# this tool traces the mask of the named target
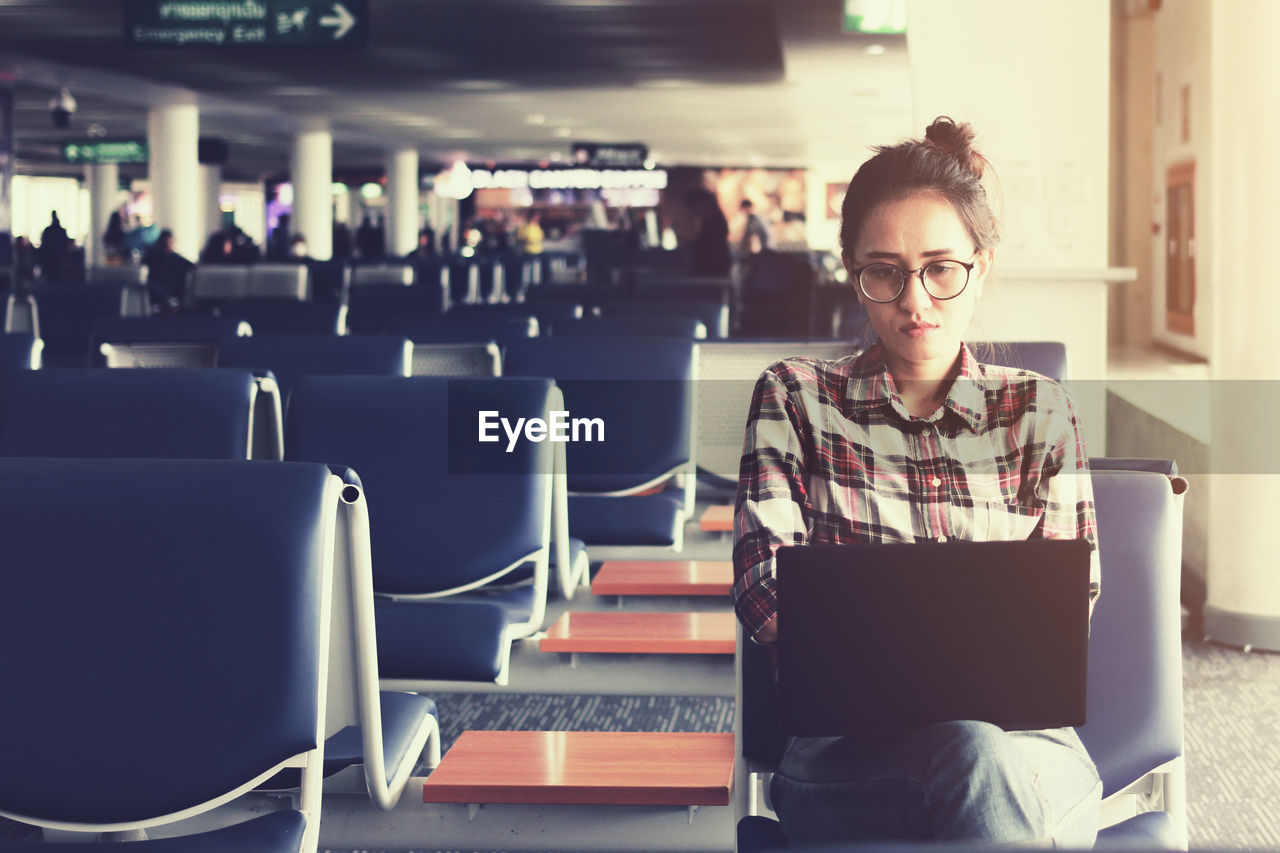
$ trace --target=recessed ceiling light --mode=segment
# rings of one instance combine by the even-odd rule
[[[526,117],[526,123],[532,125],[541,125],[545,124],[547,120],[545,115],[541,114],[531,114]]]
[[[562,127],[555,130],[554,135],[557,138],[570,138],[573,134],[572,128]]]
[[[455,128],[442,128],[437,131],[436,135],[444,138],[455,139],[467,139],[478,138],[479,134],[475,130]]]
[[[886,51],[884,44],[873,43],[865,47],[864,50],[868,55],[883,55]]]

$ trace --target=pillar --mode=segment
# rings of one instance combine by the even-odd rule
[[[389,153],[386,161],[387,183],[387,204],[388,220],[386,228],[388,254],[393,257],[402,257],[415,249],[418,241],[417,236],[420,229],[419,218],[419,154],[414,148],[402,148]]]
[[[333,213],[331,200],[332,182],[332,135],[327,124],[318,120],[304,123],[294,140],[291,162],[291,180],[293,188],[292,231],[305,237],[309,255],[316,260],[330,260],[332,256]]]
[[[199,168],[200,172],[202,228],[201,233],[205,242],[213,232],[221,227],[222,213],[219,198],[221,193],[222,173],[222,167],[218,164],[201,164]]]
[[[119,177],[118,165],[114,163],[88,164],[85,169],[85,180],[89,193],[90,220],[85,242],[86,252],[86,263],[89,268],[105,265],[106,260],[105,249],[103,245],[103,235],[111,215],[117,208]]]
[[[1196,166],[1196,193],[1209,193],[1209,216],[1196,224],[1198,243],[1209,251],[1210,366],[1213,385],[1210,455],[1207,584],[1204,631],[1213,640],[1280,651],[1280,574],[1276,573],[1274,537],[1276,507],[1280,505],[1280,453],[1275,450],[1274,425],[1280,413],[1280,369],[1273,356],[1274,317],[1280,310],[1280,294],[1267,274],[1264,261],[1280,230],[1280,212],[1269,189],[1280,186],[1280,119],[1269,96],[1280,84],[1280,70],[1274,65],[1274,44],[1280,36],[1280,7],[1269,0],[1241,0],[1224,9],[1211,4],[1209,109],[1211,117],[1210,163]]]
[[[197,104],[192,96],[172,96],[167,102],[151,107],[148,118],[149,173],[155,224],[162,229],[173,230],[176,252],[191,260],[196,259],[203,244],[201,193],[199,177],[198,148],[199,125]]]

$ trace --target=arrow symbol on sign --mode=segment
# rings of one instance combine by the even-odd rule
[[[332,8],[334,14],[320,18],[320,25],[325,26],[336,27],[333,37],[336,41],[346,35],[357,21],[342,3],[335,3]]]

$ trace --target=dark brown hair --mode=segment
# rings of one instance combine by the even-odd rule
[[[920,192],[932,192],[946,198],[969,232],[977,249],[992,248],[999,240],[998,226],[981,179],[990,163],[973,148],[974,132],[968,122],[957,123],[947,117],[939,117],[927,128],[924,139],[913,139],[895,145],[876,147],[876,154],[862,165],[849,183],[842,205],[839,238],[842,252],[852,260],[853,249],[866,216],[877,205]]]

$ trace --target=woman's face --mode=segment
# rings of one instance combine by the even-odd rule
[[[973,239],[950,203],[935,193],[922,192],[875,206],[867,215],[855,243],[852,258],[846,254],[843,259],[852,281],[854,270],[871,263],[889,263],[905,271],[916,270],[932,262],[946,259],[974,263],[966,288],[956,297],[945,300],[936,299],[924,289],[919,273],[908,276],[902,293],[894,302],[876,303],[856,291],[885,350],[886,366],[895,378],[945,379],[958,357],[961,342],[991,263],[992,250],[975,251]]]

